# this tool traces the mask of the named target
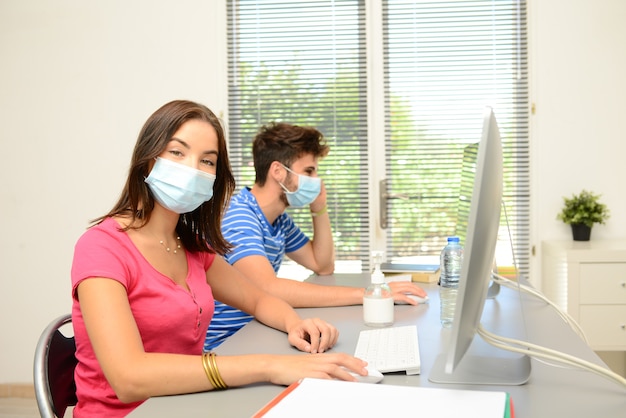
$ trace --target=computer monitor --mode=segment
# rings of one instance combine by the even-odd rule
[[[500,214],[503,191],[503,156],[499,129],[492,108],[486,107],[483,117],[482,135],[478,148],[478,154],[464,249],[464,255],[457,297],[455,314],[446,349],[437,359],[429,376],[429,380],[439,383],[490,384],[507,385],[523,384],[527,381],[530,373],[530,361],[527,356],[519,355],[494,356],[489,353],[468,353],[468,349],[476,337],[476,331],[480,322],[488,291],[495,254],[500,218]]]
[[[461,178],[459,190],[459,198],[457,212],[457,221],[454,235],[459,236],[461,243],[465,243],[467,236],[472,197],[475,181],[475,177],[477,166],[479,141],[466,146],[463,151],[463,156],[461,174]],[[494,298],[499,294],[500,286],[496,281],[492,281],[487,292],[487,298]],[[497,272],[495,268],[497,260],[494,260],[494,272]]]

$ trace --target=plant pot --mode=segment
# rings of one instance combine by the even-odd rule
[[[573,240],[576,241],[589,241],[590,239],[591,231],[591,227],[590,227],[585,224],[571,224],[571,227],[573,235]]]

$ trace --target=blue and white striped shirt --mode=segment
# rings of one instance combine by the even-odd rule
[[[235,246],[225,257],[226,261],[232,264],[246,256],[257,255],[265,256],[270,262],[275,272],[279,270],[285,254],[298,250],[309,241],[308,237],[298,228],[289,215],[285,211],[271,225],[261,210],[254,195],[250,192],[250,188],[246,187],[233,197],[223,219],[221,228],[224,238]],[[222,303],[216,300],[214,316],[207,331],[204,347],[205,351],[212,350],[250,321],[253,317],[237,309]]]

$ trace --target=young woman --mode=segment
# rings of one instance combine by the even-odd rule
[[[77,349],[78,364],[75,373],[78,401],[73,416],[125,416],[147,398],[154,396],[205,391],[262,382],[287,385],[304,377],[355,379],[347,370],[366,376],[365,362],[344,353],[324,353],[337,342],[338,332],[333,326],[319,319],[303,319],[285,302],[264,292],[223,260],[222,255],[230,248],[219,230],[222,214],[234,188],[223,130],[217,117],[205,106],[190,101],[173,101],[161,107],[145,123],[136,143],[126,184],[117,203],[110,212],[96,220],[77,242],[72,267],[73,307],[72,313]],[[218,356],[202,352],[206,331],[213,315],[214,298],[247,312],[265,324],[287,333],[290,344],[309,355],[280,356],[274,355]]]

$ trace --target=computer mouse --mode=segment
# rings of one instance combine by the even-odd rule
[[[429,298],[428,296],[422,297],[410,294],[406,294],[409,298],[414,300],[420,304],[428,303],[429,302]],[[395,301],[396,304],[408,304],[407,302],[401,301]]]
[[[384,377],[384,376],[381,372],[374,368],[369,366],[365,366],[368,372],[368,376],[363,376],[349,370],[347,370],[350,374],[356,378],[358,382],[363,383],[377,383],[381,381]]]
[[[425,297],[422,297],[414,295],[408,295],[408,297],[416,301],[421,304],[430,302],[429,301],[429,298],[427,294]]]

